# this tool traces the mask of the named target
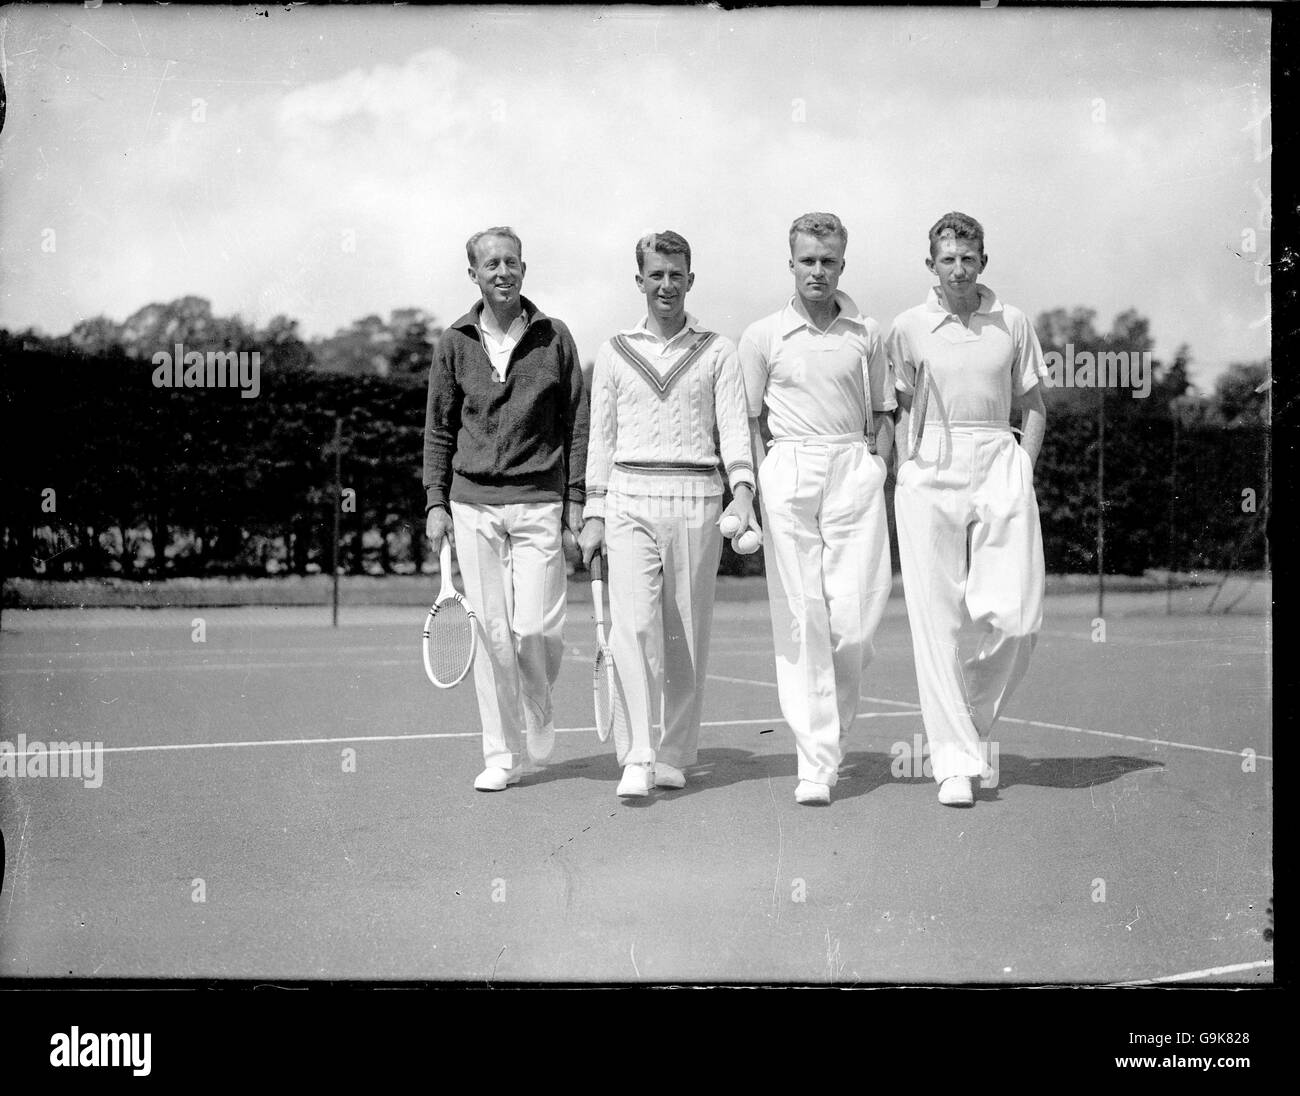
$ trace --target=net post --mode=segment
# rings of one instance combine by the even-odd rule
[[[338,546],[341,533],[341,506],[342,502],[341,471],[341,457],[342,423],[341,416],[336,413],[334,424],[334,508],[333,533],[331,550],[332,600],[332,627],[338,628],[339,602]]]
[[[1104,618],[1104,513],[1105,497],[1104,474],[1105,416],[1105,386],[1099,386],[1097,487],[1098,505],[1096,540],[1097,544],[1098,578],[1097,594],[1098,598],[1097,618]]]
[[[1179,475],[1178,469],[1179,451],[1179,428],[1180,422],[1179,409],[1173,400],[1170,405],[1172,424],[1171,482],[1168,518],[1166,600],[1166,616],[1172,615],[1173,607],[1173,578],[1175,558],[1175,532],[1177,516],[1176,505],[1178,497]]]

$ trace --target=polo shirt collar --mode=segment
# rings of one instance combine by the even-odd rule
[[[781,334],[786,337],[804,327],[812,327],[811,323],[796,307],[796,297],[792,296],[781,314]],[[837,290],[834,298],[841,310],[831,325],[842,320],[861,326],[865,326],[865,318],[853,300],[845,292]]]
[[[954,314],[948,310],[939,287],[935,286],[931,290],[926,302],[926,309],[931,321],[931,331],[936,330],[949,318],[955,318]],[[974,314],[979,315],[993,315],[1003,312],[1003,306],[992,289],[981,283],[977,283],[980,302]]]
[[[485,303],[480,299],[462,316],[455,321],[451,327],[472,330],[478,330],[481,312]],[[549,319],[532,301],[521,295],[521,300],[526,326],[530,326],[537,321]]]

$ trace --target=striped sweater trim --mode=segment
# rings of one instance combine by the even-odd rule
[[[718,466],[714,464],[700,464],[689,462],[652,461],[616,461],[614,467],[627,472],[658,475],[709,475],[718,473]]]
[[[632,346],[628,339],[622,334],[615,336],[611,342],[612,347],[643,377],[662,401],[685,372],[713,341],[717,337],[715,332],[701,332],[696,339],[665,376],[661,376],[654,366]]]

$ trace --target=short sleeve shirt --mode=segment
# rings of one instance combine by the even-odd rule
[[[869,391],[873,413],[886,413],[897,406],[881,329],[875,321],[862,315],[847,293],[836,293],[841,312],[826,330],[817,329],[795,306],[793,298],[783,309],[748,326],[738,346],[749,418],[757,418],[766,404],[769,428],[774,437],[797,437],[862,433],[866,427]]]
[[[1019,309],[999,301],[992,289],[979,285],[980,307],[970,317],[968,326],[947,309],[936,286],[923,303],[897,316],[886,342],[888,355],[898,392],[914,393],[918,366],[926,361],[936,391],[941,395],[941,409],[931,402],[928,419],[942,415],[950,424],[1008,422],[1013,398],[1022,396],[1048,375],[1040,344],[1028,317]]]

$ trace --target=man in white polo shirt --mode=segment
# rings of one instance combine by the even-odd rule
[[[900,394],[899,457],[895,505],[902,569],[924,724],[941,803],[954,806],[973,805],[972,779],[993,776],[983,743],[1027,667],[1041,623],[1045,565],[1032,470],[1045,434],[1046,418],[1039,380],[1047,375],[1038,338],[1023,311],[1003,303],[977,279],[987,265],[982,226],[964,213],[948,213],[932,227],[927,267],[939,280],[924,302],[897,317],[886,344]],[[959,632],[967,619],[983,631],[977,651],[963,662],[958,653]],[[923,424],[910,422],[921,364],[930,378]],[[1011,410],[1017,403],[1023,411],[1020,445],[1010,427]],[[921,441],[913,454],[907,443],[920,429]]]
[[[683,770],[696,762],[717,571],[720,558],[723,481],[719,471],[719,452],[734,497],[726,512],[737,517],[742,532],[751,526],[753,487],[743,388],[734,343],[702,326],[686,309],[686,296],[694,281],[689,242],[673,231],[644,236],[636,245],[637,284],[645,299],[646,317],[599,347],[592,377],[590,446],[587,461],[587,497],[580,543],[585,563],[605,544],[610,555],[611,650],[627,712],[631,744],[619,763],[625,767],[617,795],[643,798],[653,787],[682,788],[687,780]]]
[[[872,639],[890,593],[891,574],[884,487],[892,438],[895,401],[880,329],[839,288],[848,233],[836,215],[810,212],[794,221],[789,237],[796,294],[783,309],[747,328],[739,345],[764,522],[764,544],[781,709],[795,736],[798,755],[798,803],[828,804],[843,754],[843,740],[857,713],[864,669],[873,655]],[[773,443],[765,457],[758,422],[765,405]]]

